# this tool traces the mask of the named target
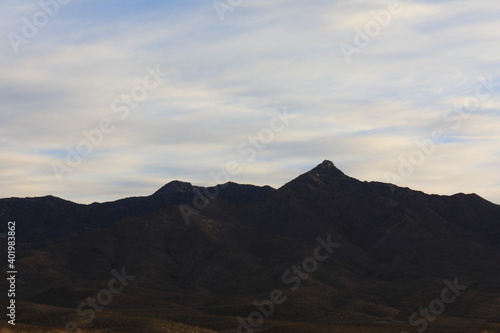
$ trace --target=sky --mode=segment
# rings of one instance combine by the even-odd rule
[[[500,19],[500,7],[487,0],[467,1],[292,0],[157,1],[139,0],[43,0],[39,1],[3,0],[0,7],[0,197],[30,197],[52,195],[81,203],[110,201],[125,197],[149,195],[171,180],[180,180],[203,186],[229,181],[279,187],[325,160],[330,160],[345,173],[360,180],[389,182],[434,194],[475,193],[500,205]]]

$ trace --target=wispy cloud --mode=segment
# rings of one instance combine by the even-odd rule
[[[51,194],[83,202],[110,200],[129,195],[148,195],[169,180],[178,179],[204,184],[209,182],[208,173],[223,168],[228,161],[242,159],[237,150],[238,143],[265,127],[274,109],[286,106],[294,121],[250,163],[243,164],[243,171],[233,181],[279,186],[325,159],[331,159],[347,173],[364,180],[384,180],[384,172],[394,169],[399,156],[413,149],[415,140],[427,138],[435,126],[444,126],[442,114],[471,94],[480,77],[491,75],[500,83],[500,57],[498,11],[485,1],[401,2],[403,9],[348,65],[338,44],[352,41],[356,27],[363,27],[372,17],[370,12],[386,9],[388,1],[322,1],[306,4],[302,1],[244,1],[221,21],[210,2],[110,1],[71,1],[16,55],[5,35],[21,30],[24,17],[30,17],[37,9],[37,3],[7,0],[0,4],[0,28],[4,37],[0,42],[0,167],[2,171],[1,197]],[[500,94],[494,94],[457,129],[446,128],[449,140],[439,145],[436,152],[405,182],[407,186],[435,193],[475,192],[500,204],[497,166],[500,161],[498,139]],[[142,81],[145,67],[158,64],[172,75],[130,114],[128,120],[116,122],[117,129],[60,184],[50,165],[65,158],[65,146],[75,146],[82,138],[82,131],[96,126],[103,117],[117,118],[110,109],[113,101]]]

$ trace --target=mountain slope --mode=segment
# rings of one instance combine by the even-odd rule
[[[278,189],[230,183],[207,189],[180,182],[171,182],[149,197],[131,198],[103,204],[79,205],[54,198],[0,200],[2,218],[15,219],[22,228],[22,240],[29,245],[18,260],[20,292],[18,300],[68,309],[75,308],[85,299],[99,292],[112,276],[110,271],[124,267],[136,278],[106,309],[119,317],[123,311],[147,310],[151,320],[165,319],[218,331],[236,329],[236,316],[246,317],[255,310],[254,300],[265,301],[275,289],[282,290],[288,299],[276,308],[266,323],[269,327],[305,322],[321,325],[383,325],[388,330],[407,326],[411,314],[438,297],[446,285],[444,280],[457,282],[468,287],[433,324],[437,327],[477,325],[492,327],[500,323],[500,252],[499,241],[500,207],[474,195],[437,196],[377,182],[361,182],[342,173],[332,162],[326,161]],[[318,245],[329,241],[340,244],[329,257],[308,273],[286,273],[313,256]],[[196,191],[217,194],[202,208],[193,206]],[[69,312],[46,324],[56,326],[73,315]],[[197,211],[186,220],[178,205]]]

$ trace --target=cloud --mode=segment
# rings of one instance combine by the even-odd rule
[[[373,11],[387,10],[388,1],[325,1],[306,4],[302,1],[244,1],[220,20],[210,2],[121,2],[75,1],[68,4],[16,55],[5,37],[0,45],[0,150],[0,165],[5,174],[0,197],[52,194],[82,202],[110,200],[126,196],[150,194],[169,180],[178,179],[200,184],[210,184],[209,171],[219,171],[230,160],[242,162],[243,170],[233,181],[279,186],[326,159],[331,159],[347,173],[364,180],[384,180],[384,173],[393,171],[400,157],[415,148],[415,141],[428,138],[434,127],[443,128],[449,137],[406,182],[407,186],[435,193],[476,192],[499,204],[498,176],[494,167],[500,160],[497,131],[498,125],[499,90],[482,102],[480,107],[456,129],[443,120],[443,113],[473,94],[480,77],[491,77],[500,82],[497,11],[484,1],[401,2],[403,10],[347,64],[339,45],[343,42],[352,44],[358,28],[362,30],[373,18]],[[110,118],[117,128],[59,184],[51,163],[64,162],[67,146],[74,147],[85,138],[82,131],[97,128],[102,118]],[[112,110],[112,103],[141,83],[149,67],[158,66],[172,75],[122,120]],[[250,163],[238,152],[237,145],[267,127],[274,113],[284,106],[293,117],[286,129],[276,135]],[[6,1],[0,4],[0,29],[4,35],[22,29],[22,19],[39,10],[35,5]]]

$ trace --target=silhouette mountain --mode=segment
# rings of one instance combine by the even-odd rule
[[[272,313],[258,329],[268,332],[333,332],[332,327],[350,329],[357,327],[364,332],[396,332],[423,327],[425,321],[429,331],[474,332],[499,329],[500,323],[500,207],[473,194],[433,195],[378,182],[363,182],[345,175],[331,161],[324,161],[313,169],[277,189],[232,183],[206,188],[179,181],[170,182],[150,196],[124,199],[108,203],[81,205],[53,197],[0,199],[0,216],[4,221],[16,220],[18,237],[18,298],[25,310],[18,320],[27,325],[39,324],[41,311],[45,327],[64,327],[65,322],[82,320],[75,310],[84,300],[97,294],[113,276],[110,271],[124,268],[136,278],[90,323],[82,323],[81,328],[107,328],[129,332],[166,332],[161,327],[176,327],[177,331],[208,332],[237,332],[237,317],[245,318],[258,308],[254,303],[269,300],[272,290],[282,290],[287,300],[273,309]],[[426,319],[420,315],[411,321],[411,315],[440,297],[447,283],[456,283],[468,287],[438,315]],[[319,241],[339,244],[328,259],[320,262],[308,273],[303,269],[294,282],[284,273],[314,256]],[[6,250],[5,239],[0,239],[2,251]]]

